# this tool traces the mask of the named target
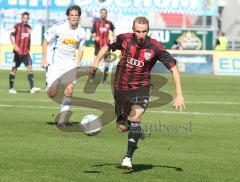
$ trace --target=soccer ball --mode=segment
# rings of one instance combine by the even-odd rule
[[[91,136],[98,134],[101,130],[102,129],[102,125],[101,121],[99,117],[95,115],[87,115],[81,120],[80,125],[80,126],[85,134]]]

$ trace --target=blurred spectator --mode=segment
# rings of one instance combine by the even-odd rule
[[[224,33],[225,32],[219,31],[218,33],[218,37],[216,41],[215,50],[220,51],[227,50],[228,44],[228,40]]]

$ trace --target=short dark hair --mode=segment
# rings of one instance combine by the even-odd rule
[[[107,12],[107,9],[106,8],[102,8],[101,10],[100,8],[100,12],[105,11]]]
[[[26,15],[29,17],[30,14],[28,14],[30,13],[26,11],[21,14],[22,17]]]
[[[148,31],[149,29],[149,21],[146,17],[142,16],[139,16],[135,18],[133,22],[133,30],[135,26],[135,23],[142,24],[147,24],[148,26]]]
[[[78,11],[78,15],[81,16],[81,10],[80,6],[76,5],[72,5],[68,7],[66,11],[66,15],[69,16],[70,12],[70,11],[74,10]]]

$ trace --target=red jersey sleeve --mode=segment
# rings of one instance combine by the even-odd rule
[[[163,63],[167,69],[170,69],[176,65],[177,63],[176,59],[172,57],[170,53],[166,51],[164,47],[158,42],[154,42],[156,49],[156,53],[157,59]]]
[[[19,24],[15,24],[12,30],[11,31],[10,35],[14,36],[15,37],[16,36],[17,26]]]
[[[110,44],[108,44],[109,50],[113,51],[114,52],[116,50],[122,50],[122,46],[123,38],[122,34],[121,34],[117,36],[115,40],[116,41]]]

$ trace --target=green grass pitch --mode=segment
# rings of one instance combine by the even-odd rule
[[[101,133],[96,136],[90,137],[85,135],[81,132],[62,132],[51,124],[59,110],[60,105],[49,99],[44,91],[37,94],[29,94],[27,78],[25,71],[19,71],[16,79],[15,86],[19,93],[15,95],[8,94],[8,71],[0,71],[0,181],[15,182],[15,181],[30,182],[55,181],[59,182],[68,181],[144,181],[150,182],[157,181],[187,181],[191,182],[210,181],[240,181],[240,131],[240,77],[229,76],[195,75],[182,74],[183,90],[187,109],[181,113],[175,111],[170,104],[161,107],[149,108],[143,117],[142,122],[147,126],[156,126],[145,140],[140,140],[138,149],[135,153],[133,160],[134,167],[133,171],[126,171],[119,168],[123,157],[126,151],[127,134],[118,134],[115,128],[115,123],[111,122],[102,129]],[[104,102],[113,105],[113,97],[109,85],[99,85],[98,89],[95,94],[87,94],[82,91],[83,85],[86,81],[85,77],[78,80],[74,96],[87,98],[92,100]],[[101,114],[101,110],[81,107],[81,105],[72,107],[73,114],[71,119],[78,121],[87,114]],[[173,96],[174,90],[173,81],[171,75],[166,74],[165,77],[170,81],[161,89]],[[35,85],[45,88],[45,78],[43,72],[35,72]]]

